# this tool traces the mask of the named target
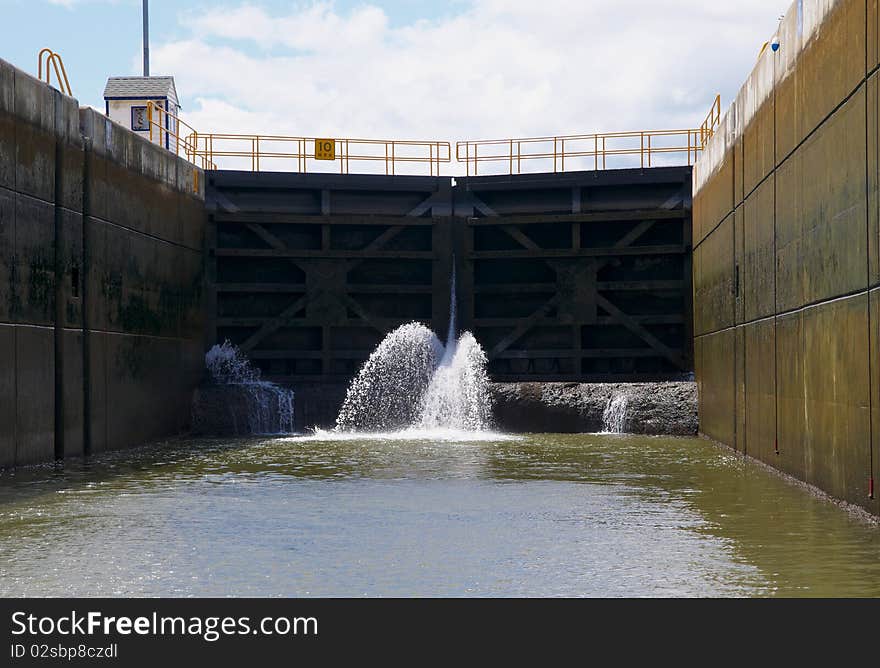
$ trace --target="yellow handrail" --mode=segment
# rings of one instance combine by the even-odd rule
[[[522,173],[522,162],[528,160],[552,160],[554,173],[566,170],[566,159],[571,169],[573,159],[582,158],[596,170],[607,168],[608,157],[625,156],[639,156],[639,165],[643,168],[653,166],[653,156],[660,154],[683,154],[689,166],[696,161],[697,154],[702,148],[700,130],[694,129],[625,132],[470,141],[456,142],[456,161],[466,163],[466,175],[478,174],[480,162],[507,162],[509,175]]]
[[[51,86],[51,71],[49,65],[51,63],[55,72],[59,90],[67,95],[72,97],[72,93],[65,67],[61,55],[48,48],[43,48],[38,55],[38,78]],[[43,70],[44,54],[46,63],[45,74],[44,79]]]
[[[442,141],[386,140],[347,138],[322,138],[295,136],[218,133],[200,133],[156,102],[148,101],[147,106],[150,139],[158,142],[206,170],[218,169],[215,160],[221,158],[245,158],[252,171],[261,171],[268,161],[285,161],[293,171],[306,173],[312,161],[338,162],[340,174],[349,174],[351,162],[384,162],[386,175],[396,175],[398,163],[428,164],[430,175],[440,175],[441,164],[452,162],[451,143]],[[584,169],[584,161],[595,170],[608,169],[608,158],[627,157],[626,166],[635,166],[635,155],[641,168],[654,167],[657,157],[679,155],[687,165],[693,165],[720,123],[721,103],[717,95],[703,124],[698,129],[653,130],[456,142],[456,162],[465,163],[467,175],[477,175],[482,162],[506,162],[510,174],[522,173],[522,162],[530,160],[552,160],[553,173],[575,168]]]
[[[715,99],[706,118],[700,126],[700,137],[701,149],[704,148],[709,139],[714,135],[714,131],[720,123],[721,117],[721,98],[719,93]]]
[[[394,175],[398,163],[415,163],[428,164],[430,175],[440,175],[440,164],[451,162],[451,146],[448,141],[378,140],[351,138],[336,138],[328,139],[294,136],[208,133],[192,135],[192,143],[196,146],[194,153],[209,162],[222,157],[244,158],[249,160],[251,171],[259,171],[266,160],[285,160],[295,164],[295,171],[308,172],[310,162],[322,160],[317,155],[317,143],[333,142],[332,156],[323,160],[338,163],[340,173],[349,174],[351,162],[384,162],[386,175]]]
[[[158,144],[174,152],[177,156],[182,154],[186,159],[205,170],[217,170],[217,165],[195,151],[198,134],[190,125],[154,101],[147,101],[147,115],[150,141],[158,140]],[[199,185],[197,171],[193,171],[193,191],[198,193]],[[188,128],[191,132],[186,138],[180,134],[180,127]]]

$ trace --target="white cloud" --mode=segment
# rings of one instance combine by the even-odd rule
[[[740,0],[736,3],[706,3],[701,0],[658,0],[654,2],[590,0],[475,0],[447,18],[394,27],[382,9],[366,4],[346,14],[327,1],[295,6],[285,15],[273,15],[255,4],[188,14],[180,21],[192,31],[186,40],[153,45],[153,71],[176,75],[179,92],[194,103],[185,111],[187,119],[202,131],[450,140],[646,129],[692,127],[699,124],[720,87],[726,91],[725,105],[749,72],[762,42],[772,33],[789,0]]]
[[[83,4],[89,2],[94,3],[103,2],[109,4],[116,4],[119,2],[125,0],[46,0],[49,4],[61,6],[69,9],[79,4]]]

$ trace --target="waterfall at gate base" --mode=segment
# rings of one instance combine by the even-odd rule
[[[608,401],[603,413],[603,431],[607,433],[625,433],[627,415],[628,397],[625,393],[615,393]]]
[[[430,329],[416,322],[403,325],[388,334],[371,355],[349,387],[336,424],[336,431],[388,432],[409,428],[422,431],[436,430],[485,431],[491,426],[491,399],[484,351],[470,332],[465,332],[456,340],[455,269],[452,273],[449,327],[445,346]]]
[[[254,368],[237,347],[227,341],[222,344],[213,346],[206,354],[205,360],[212,384],[199,389],[193,404],[193,428],[197,433],[244,434],[264,435],[293,433],[294,424],[294,393],[290,390],[261,379],[259,369]]]

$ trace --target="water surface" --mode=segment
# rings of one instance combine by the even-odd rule
[[[422,439],[417,433],[369,439],[297,438],[175,442],[71,463],[0,473],[0,595],[10,596],[705,596],[880,596],[880,530],[725,449],[697,439],[598,435],[539,435],[475,440],[444,432]]]

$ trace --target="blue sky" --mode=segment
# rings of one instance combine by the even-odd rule
[[[3,20],[0,24],[0,57],[29,72],[35,71],[37,54],[45,45],[61,53],[80,102],[103,108],[101,93],[109,75],[141,74],[142,24],[141,13],[142,0],[0,0]],[[150,0],[151,41],[156,45],[186,38],[189,33],[187,21],[192,15],[214,14],[222,16],[225,10],[247,4],[257,5],[274,15],[283,14],[293,6],[310,4],[285,0],[261,0],[250,3],[196,0]],[[433,20],[452,14],[462,3],[431,0],[377,0],[368,3],[383,8],[393,26],[402,26],[421,20]],[[341,14],[364,4],[361,0],[337,0],[334,5]],[[258,44],[243,40],[230,40],[247,52],[256,53],[263,51]]]
[[[540,0],[387,0],[286,1],[278,0],[151,0],[152,74],[175,74],[186,118],[201,131],[449,140],[645,129],[695,127],[703,119],[716,92],[721,92],[725,108],[754,65],[761,44],[772,35],[790,0],[739,0],[735,3],[708,3],[703,0]],[[33,73],[39,48],[48,46],[63,54],[75,96],[83,103],[103,108],[101,93],[108,75],[141,74],[141,0],[0,0],[0,57]]]

